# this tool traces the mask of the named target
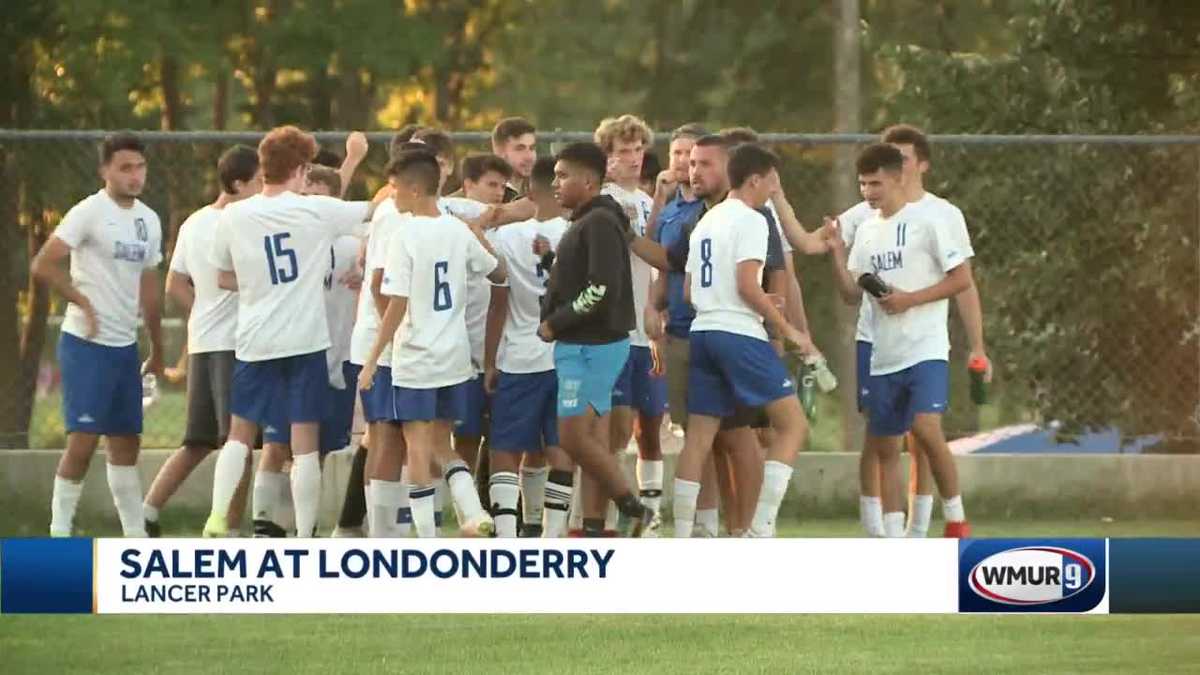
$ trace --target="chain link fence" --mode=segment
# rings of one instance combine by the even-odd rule
[[[987,407],[970,404],[963,330],[952,308],[952,394],[945,425],[951,438],[1023,422],[1053,428],[1068,440],[1088,430],[1117,430],[1125,438],[1147,440],[1157,452],[1196,452],[1200,443],[1200,137],[1024,136],[934,136],[933,168],[925,180],[928,189],[955,202],[965,213],[975,248],[974,272],[983,299],[986,339],[997,372]],[[65,444],[55,348],[63,301],[29,285],[28,260],[70,206],[98,188],[96,146],[103,132],[0,131],[2,253],[7,259],[0,280],[0,447],[59,448]],[[215,162],[222,150],[237,142],[255,144],[261,133],[146,132],[150,176],[142,199],[162,216],[168,257],[180,222],[216,196]],[[811,450],[856,449],[861,421],[853,408],[852,313],[839,309],[827,258],[797,256],[796,264],[817,344],[832,357],[843,393],[820,400]],[[875,138],[867,135],[767,134],[762,137],[784,157],[784,182],[788,197],[807,228],[852,204],[854,175],[834,175],[833,166]],[[164,384],[163,400],[147,413],[144,445],[169,448],[179,442],[184,425],[183,383]],[[389,133],[372,133],[372,150],[347,196],[364,199],[381,185]],[[165,336],[168,363],[178,356],[184,345],[184,321],[168,301]],[[487,133],[456,133],[459,157],[490,150]],[[541,153],[590,133],[550,132],[540,134]],[[317,135],[325,148],[340,152],[346,133],[324,132]]]

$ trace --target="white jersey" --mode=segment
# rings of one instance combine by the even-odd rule
[[[689,254],[686,271],[690,276],[690,295],[697,314],[691,326],[692,332],[711,330],[731,332],[766,341],[768,337],[761,316],[742,299],[737,286],[737,265],[746,260],[765,262],[769,232],[767,220],[763,215],[736,198],[728,198],[709,210],[700,220],[689,239]],[[761,284],[762,271],[760,267],[757,283]]]
[[[357,236],[344,235],[335,240],[330,250],[330,271],[325,278],[325,301],[327,324],[330,335],[331,345],[326,351],[330,385],[341,390],[356,383],[345,383],[342,365],[349,359],[351,340],[355,318],[356,302],[359,292],[349,288],[343,280],[347,275],[357,272],[357,262],[361,241]]]
[[[889,218],[876,214],[858,226],[847,267],[855,278],[867,272],[875,273],[891,286],[902,291],[918,291],[940,282],[948,272],[967,261],[970,256],[970,248],[964,248],[962,238],[950,236],[949,229],[941,226],[928,209],[915,202],[905,206]],[[915,307],[891,316],[875,306],[872,311],[872,329],[873,341],[871,375],[881,375],[896,372],[924,361],[949,359],[949,343],[947,321],[949,300],[945,299]],[[878,304],[876,299],[866,294],[864,302]]]
[[[122,208],[102,189],[73,206],[63,217],[53,234],[70,247],[70,274],[72,282],[90,302],[97,316],[98,333],[89,339],[85,313],[73,303],[68,304],[62,326],[63,331],[80,338],[109,346],[127,346],[136,342],[141,277],[144,271],[155,267],[162,261],[160,220],[153,210],[137,199],[130,208]]]
[[[481,373],[483,369],[487,314],[491,297],[491,284],[483,277],[477,276],[470,279],[466,310],[466,319],[471,350],[471,357],[476,373]],[[452,215],[463,220],[474,220],[481,216],[488,208],[487,204],[472,199],[457,197],[443,197],[438,200],[438,208],[445,214]],[[491,242],[492,231],[485,232]]]
[[[323,284],[330,267],[330,247],[338,236],[346,234],[362,235],[370,203],[343,201],[334,197],[306,196],[285,192],[274,196],[259,194],[226,207],[219,220],[213,253],[217,269],[234,271],[237,278],[239,299],[236,356],[241,361],[261,361],[316,352],[331,347],[325,311]]]
[[[551,248],[556,248],[563,234],[570,224],[565,218],[559,217],[545,221],[529,220],[499,228],[492,241],[497,253],[506,262],[508,273],[508,308],[497,356],[497,368],[504,373],[539,373],[554,369],[553,344],[545,342],[536,334],[540,324],[541,302],[549,276],[549,270],[542,267],[540,259],[532,250],[534,239],[540,235],[549,240]]]
[[[847,251],[851,251],[855,242],[855,236],[861,224],[877,213],[866,201],[862,201],[843,212],[837,218],[842,238],[845,243]],[[872,307],[871,303],[864,301],[859,304],[855,341],[872,342],[871,326],[872,318]]]
[[[385,262],[382,290],[385,295],[408,298],[407,310],[393,344],[392,373],[394,386],[417,389],[428,389],[455,385],[471,379],[476,375],[471,359],[465,315],[470,276],[485,276],[493,271],[498,263],[463,222],[454,216],[436,217],[410,216],[403,226],[392,234]]]
[[[382,269],[387,252],[390,235],[409,216],[399,214],[393,199],[388,198],[378,204],[369,227],[364,268],[364,283],[362,291],[359,295],[355,322],[351,340],[350,361],[357,365],[364,365],[378,335],[381,319],[370,286],[374,271]],[[391,343],[382,352],[376,365],[390,367],[391,361]]]
[[[787,237],[780,217],[777,209],[772,201],[768,200],[766,207],[770,212],[774,220],[775,226],[781,241],[782,252],[785,256],[793,253],[794,249]]]
[[[237,293],[221,289],[217,283],[218,272],[212,262],[211,250],[221,209],[208,205],[193,213],[181,225],[169,267],[170,271],[190,278],[194,291],[194,299],[187,323],[187,346],[189,354],[234,350],[236,345]]]
[[[644,311],[653,277],[652,267],[638,256],[631,253],[630,260],[631,280],[634,304],[635,320],[635,328],[630,333],[630,346],[649,347],[649,339],[645,331],[644,318]],[[644,237],[653,205],[653,198],[640,189],[629,191],[614,183],[606,183],[602,189],[601,193],[610,196],[622,206],[636,235]]]

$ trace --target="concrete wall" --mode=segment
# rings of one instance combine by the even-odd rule
[[[960,457],[958,463],[969,515],[994,517],[1027,515],[1044,517],[1162,515],[1200,518],[1200,455],[1113,455],[980,455]],[[0,533],[37,535],[47,531],[53,476],[60,451],[0,451]],[[788,514],[803,517],[856,514],[857,510],[857,453],[804,453],[798,458],[790,496],[783,510]],[[187,514],[198,531],[208,510],[214,459],[207,459],[169,504],[166,514]],[[115,512],[107,489],[103,458],[95,458],[83,491],[77,524],[115,522]],[[325,464],[321,529],[333,525],[349,472],[350,453],[334,453]],[[170,451],[146,450],[139,465],[145,490]],[[666,476],[673,476],[674,456],[666,456]],[[632,476],[632,456],[624,457]],[[668,508],[671,483],[666,484]]]

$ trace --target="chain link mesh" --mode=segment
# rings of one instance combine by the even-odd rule
[[[1068,438],[1090,429],[1118,429],[1124,437],[1152,436],[1160,450],[1196,452],[1200,427],[1200,138],[1032,137],[934,137],[934,158],[926,189],[953,201],[965,214],[976,252],[973,268],[983,301],[987,347],[997,370],[988,405],[979,409],[969,402],[965,336],[952,309],[951,406],[945,421],[951,438],[1019,422],[1051,426]],[[65,435],[59,409],[61,394],[55,352],[62,299],[29,292],[28,258],[70,206],[98,187],[96,146],[100,132],[7,132],[0,133],[5,270],[0,279],[0,317],[14,317],[0,342],[0,447],[63,448]],[[216,196],[216,157],[234,142],[256,143],[258,134],[174,133],[147,133],[149,177],[143,200],[162,217],[168,256],[182,219]],[[799,255],[795,259],[817,345],[830,354],[846,395],[821,398],[810,446],[812,450],[857,449],[852,434],[841,433],[858,419],[852,403],[854,372],[847,325],[838,326],[837,300],[827,259]],[[765,137],[784,158],[784,186],[798,216],[809,229],[852,204],[835,201],[831,186],[855,177],[831,176],[836,153],[860,149],[872,137],[773,134]],[[180,441],[184,423],[183,384],[163,383],[163,399],[146,414],[145,447],[171,447]],[[348,197],[365,198],[381,185],[388,134],[371,134],[372,149]],[[171,302],[166,303],[166,359],[171,363],[184,347],[184,323]],[[486,133],[456,134],[458,156],[489,151]],[[542,152],[590,133],[542,133]],[[337,151],[345,133],[321,133],[318,139]],[[38,303],[47,303],[49,320],[42,331]]]

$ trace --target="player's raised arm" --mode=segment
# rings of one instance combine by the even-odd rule
[[[361,131],[355,131],[348,135],[346,142],[346,156],[338,172],[340,179],[340,189],[337,196],[344,197],[356,171],[367,154],[369,147],[367,138]]]

